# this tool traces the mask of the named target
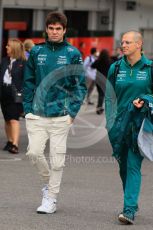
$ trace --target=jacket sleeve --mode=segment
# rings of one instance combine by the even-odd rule
[[[0,65],[0,102],[2,98],[2,90],[3,80],[4,74],[6,70],[8,63],[8,58],[4,57],[5,58],[2,58]]]
[[[2,91],[2,64],[0,62],[0,101],[1,103]]]
[[[85,69],[89,67],[90,65],[90,60],[89,56],[87,56],[84,61],[83,64],[83,65]]]
[[[25,114],[32,112],[32,105],[35,92],[36,85],[35,74],[35,69],[34,56],[34,52],[31,51],[31,55],[30,55],[25,67],[24,77],[23,86],[23,105]]]
[[[7,68],[7,59],[6,58],[2,58],[0,65],[0,85],[4,84],[3,83],[4,72],[4,68],[6,72],[5,65],[6,65],[6,69]],[[6,63],[6,64],[5,64],[5,63]]]
[[[112,127],[114,123],[117,111],[117,102],[115,90],[114,71],[115,69],[114,64],[112,64],[109,70],[106,83],[105,101],[105,107],[106,123],[106,128],[109,132]]]
[[[71,117],[74,119],[80,109],[81,106],[85,97],[87,90],[85,81],[85,77],[83,65],[82,58],[80,54],[79,54],[75,56],[72,61],[73,69],[73,74],[71,77],[71,82],[70,93],[69,102],[70,100],[68,111]]]

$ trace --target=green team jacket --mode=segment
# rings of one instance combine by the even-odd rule
[[[65,40],[60,43],[54,43],[47,41],[43,43],[36,45],[31,50],[29,58],[26,65],[24,77],[23,94],[23,104],[25,113],[31,113],[45,117],[52,117],[63,116],[68,114],[74,118],[78,112],[84,99],[86,92],[86,87],[82,59],[79,51]]]
[[[143,54],[141,58],[133,67],[128,62],[125,56],[121,59],[120,64],[119,70],[116,76],[114,74],[116,62],[112,64],[108,73],[108,77],[106,85],[105,102],[106,122],[106,126],[109,135],[110,141],[114,139],[115,141],[116,136],[120,129],[114,127],[119,127],[124,126],[123,122],[123,118],[128,112],[128,108],[129,104],[132,104],[132,101],[137,98],[140,98],[142,94],[146,95],[152,93],[152,88],[151,69],[150,64],[151,66],[152,60],[147,59]],[[134,127],[128,120],[130,128]],[[136,109],[138,114],[140,109]],[[114,145],[113,141],[111,144]],[[116,78],[114,82],[114,77]],[[119,138],[123,139],[122,137]],[[133,132],[133,130],[130,131]],[[122,133],[119,134],[122,135]],[[141,113],[140,116],[141,118]]]

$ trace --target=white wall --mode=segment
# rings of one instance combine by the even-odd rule
[[[115,30],[115,40],[118,41],[120,40],[121,34],[129,30],[136,30],[140,31],[140,30],[145,28],[149,29],[153,29],[153,6],[151,6],[149,7],[148,5],[138,4],[136,10],[134,11],[130,11],[126,10],[126,2],[124,2],[118,1],[116,7],[116,11]]]
[[[94,10],[99,11],[103,9],[107,9],[109,5],[112,0],[3,0],[3,6],[6,7],[22,8],[43,9],[53,9],[57,8],[58,9],[62,4],[62,7],[66,10]]]
[[[88,29],[96,30],[98,26],[98,21],[96,15],[97,12],[101,12],[105,10],[110,10],[110,17],[109,30],[113,29],[112,28],[112,4],[113,0],[3,0],[3,6],[13,8],[26,8],[46,10],[58,9],[71,10],[84,10],[89,11],[89,18]],[[121,34],[126,31],[134,29],[135,30],[145,29],[145,28],[149,29],[153,29],[153,0],[135,0],[137,4],[136,10],[132,11],[126,10],[126,0],[116,0],[116,8],[114,28],[114,37],[116,42],[120,40]],[[94,19],[95,21],[90,22]]]

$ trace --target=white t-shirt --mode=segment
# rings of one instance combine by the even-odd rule
[[[10,75],[8,68],[7,68],[4,75],[3,82],[4,83],[10,85],[11,85],[12,81],[12,77]],[[13,62],[17,60],[15,59],[11,59],[9,66],[10,71],[12,68]]]
[[[91,64],[95,62],[96,58],[94,55],[89,55],[91,56],[87,56],[84,61],[84,68],[86,77],[91,79],[94,80],[96,79],[96,74],[97,70],[92,68],[91,69]]]

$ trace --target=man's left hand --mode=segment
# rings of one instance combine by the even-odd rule
[[[139,99],[139,98],[133,101],[134,106],[136,106],[138,108],[142,108],[144,104],[144,101]]]

